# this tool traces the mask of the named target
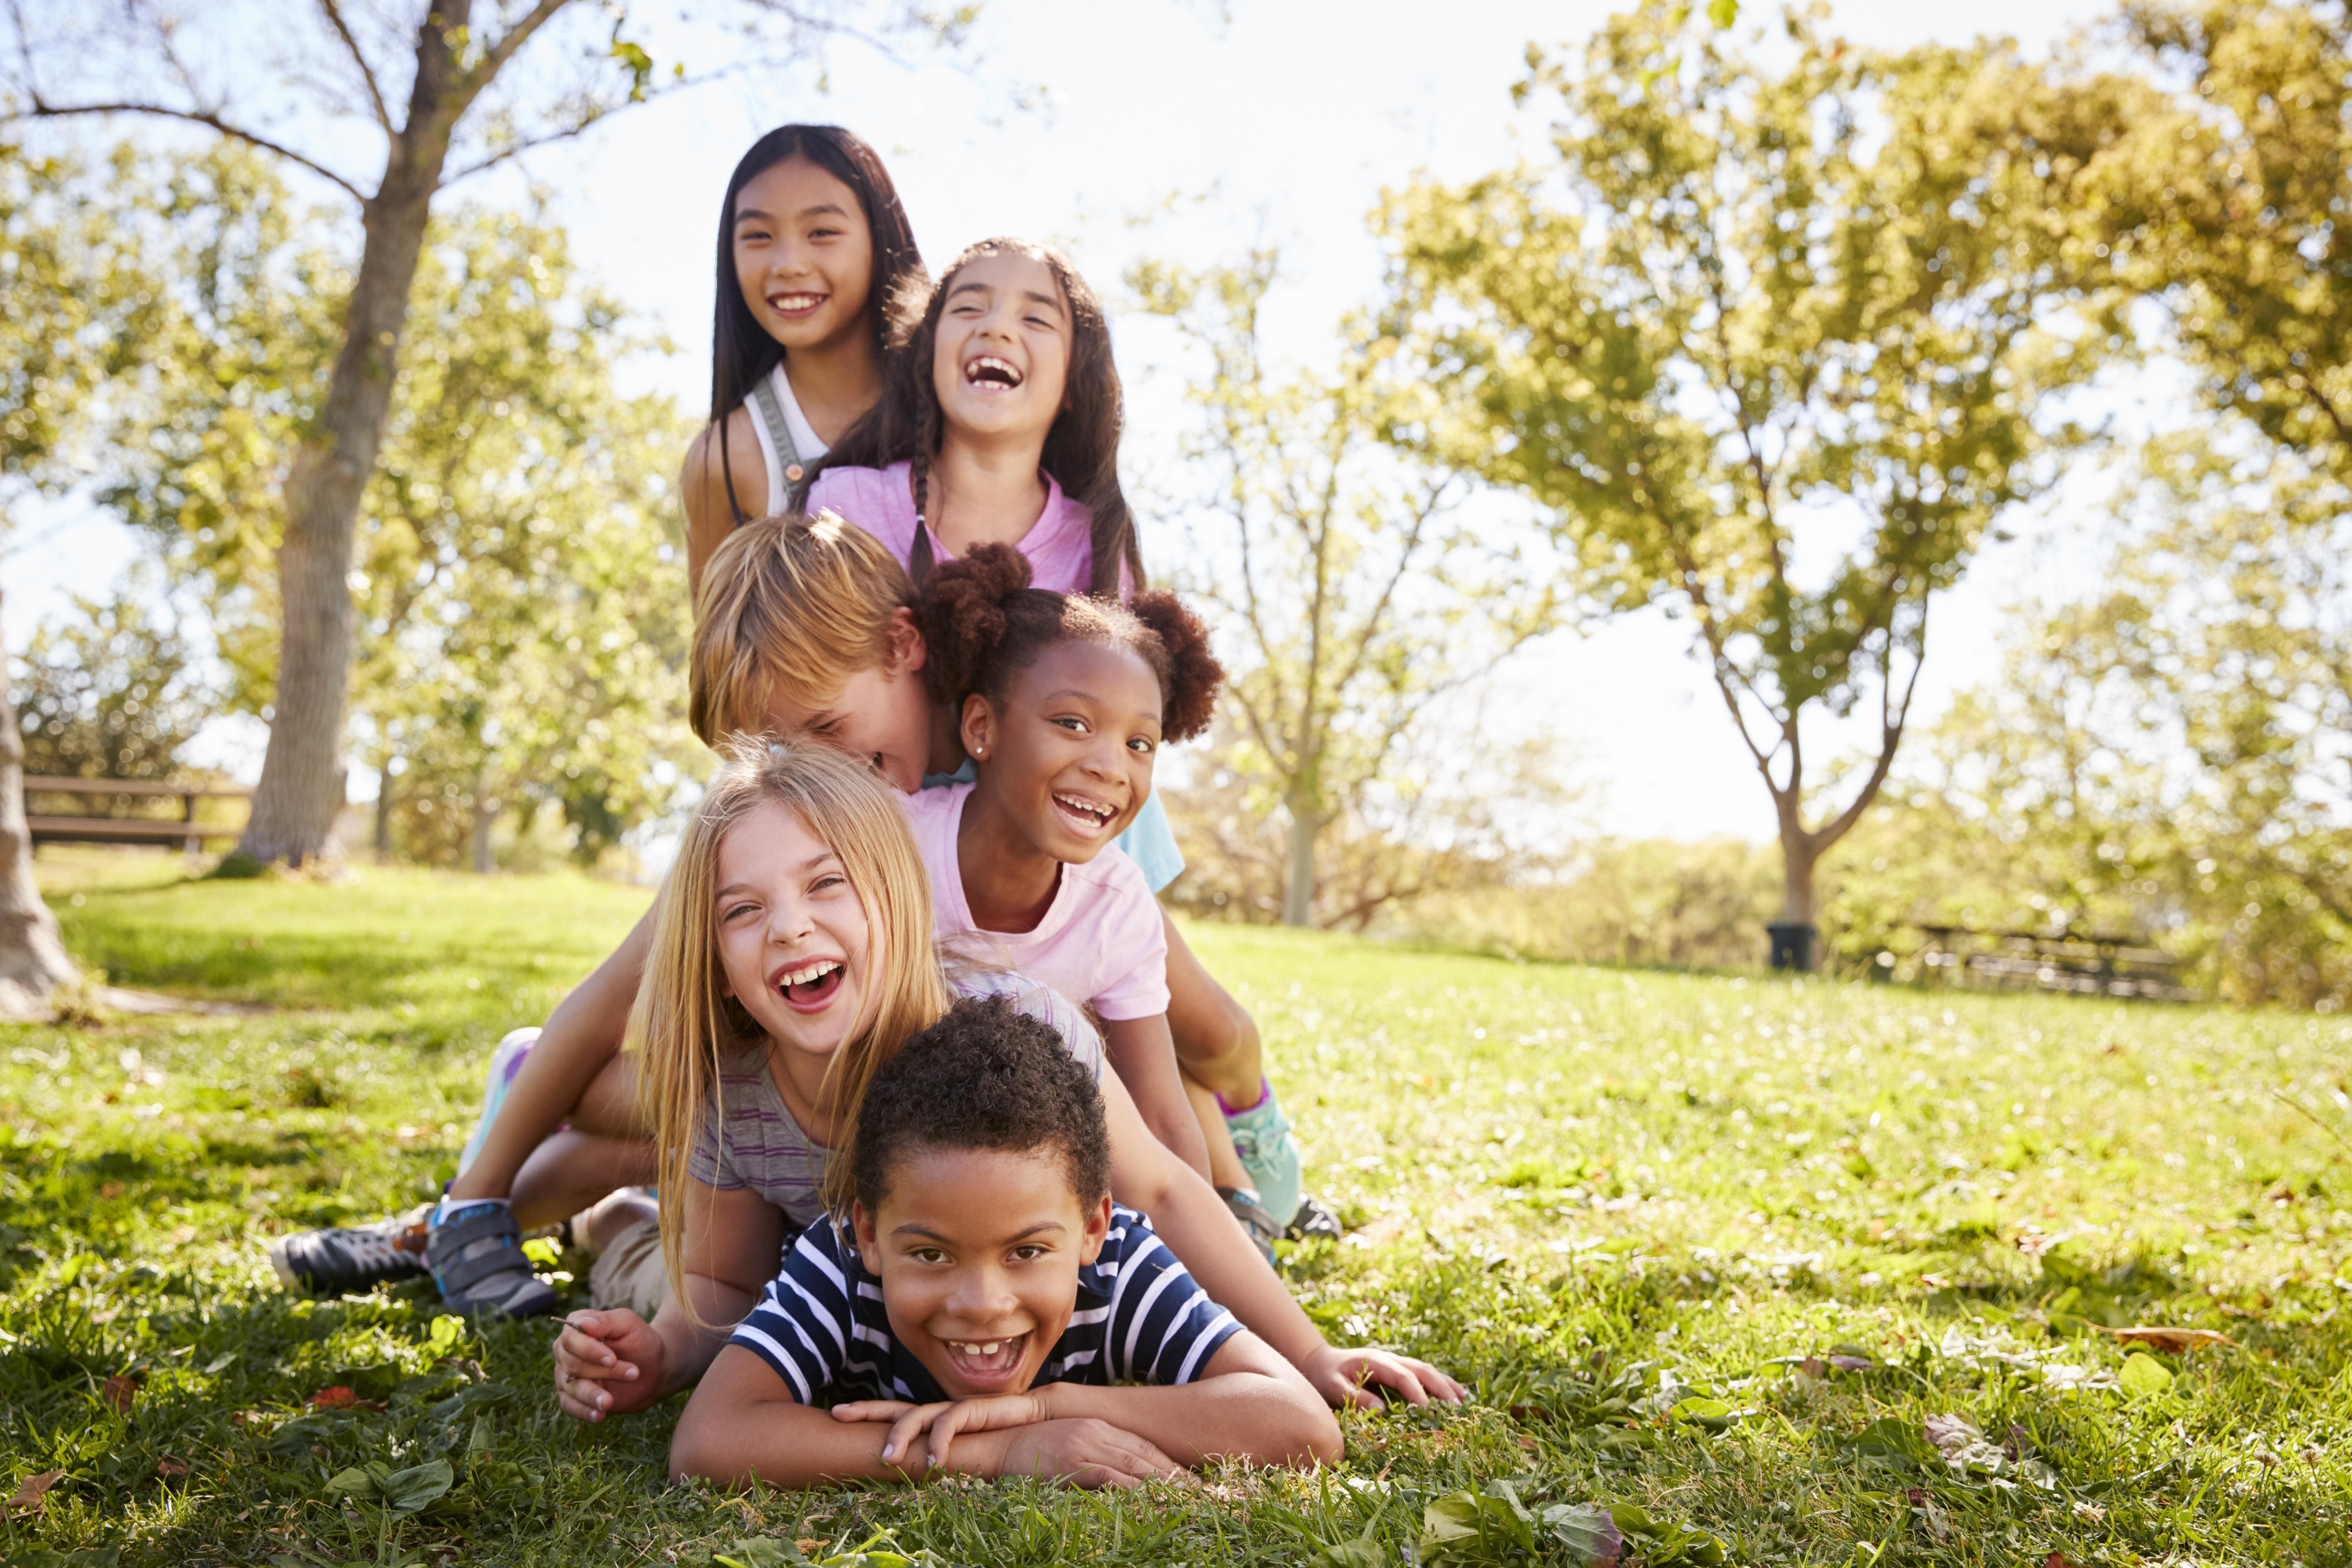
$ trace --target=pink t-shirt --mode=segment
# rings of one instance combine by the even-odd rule
[[[911,465],[902,461],[884,468],[845,467],[824,470],[813,483],[804,506],[809,514],[828,508],[877,537],[905,565],[911,560],[918,523],[911,486]],[[1068,498],[1051,475],[1045,475],[1048,493],[1043,512],[1016,546],[1030,561],[1034,588],[1074,595],[1090,591],[1092,580],[1091,517],[1085,507]],[[951,553],[931,534],[931,555],[934,562],[951,559]],[[1122,598],[1129,591],[1129,572],[1121,566]]]
[[[1107,851],[1085,864],[1064,863],[1054,900],[1034,930],[1019,934],[980,930],[973,922],[961,883],[957,841],[962,810],[974,786],[964,783],[900,797],[933,884],[936,937],[976,961],[1001,965],[1071,999],[1091,1005],[1106,1021],[1146,1018],[1167,1012],[1166,942],[1162,917],[1143,873],[1127,854]]]

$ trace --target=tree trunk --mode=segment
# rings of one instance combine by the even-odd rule
[[[42,1019],[51,1014],[50,998],[56,989],[73,985],[79,977],[63,945],[54,915],[41,899],[33,873],[32,851],[23,799],[23,742],[13,705],[5,656],[0,656],[0,1020]]]
[[[1780,925],[1793,926],[1817,927],[1816,872],[1824,846],[1800,827],[1793,830],[1784,820],[1781,840],[1784,867],[1784,895]],[[1799,950],[1803,961],[1796,967],[1805,971],[1818,967],[1821,948],[1817,939],[1807,939]]]
[[[495,871],[492,834],[500,802],[487,797],[483,787],[478,785],[473,809],[471,841],[472,869],[478,874],[488,874]]]
[[[1305,803],[1294,799],[1287,807],[1291,824],[1282,918],[1284,925],[1301,928],[1310,925],[1315,884],[1314,850],[1322,825],[1318,812]]]
[[[360,503],[376,465],[391,407],[399,344],[434,194],[440,178],[457,110],[452,41],[464,37],[471,0],[436,0],[418,35],[417,67],[406,125],[392,144],[379,193],[363,204],[363,249],[327,398],[316,423],[297,452],[285,486],[286,535],[278,555],[282,612],[280,656],[264,766],[239,852],[257,859],[299,862],[325,849],[340,805],[340,756],[354,649],[353,612],[348,587]]]
[[[373,852],[378,863],[388,863],[392,857],[393,842],[394,777],[387,768],[379,769],[379,792],[376,800],[373,840]]]

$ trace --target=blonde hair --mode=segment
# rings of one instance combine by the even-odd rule
[[[812,706],[831,699],[858,672],[889,664],[894,612],[914,606],[915,589],[903,566],[877,538],[828,509],[812,516],[781,515],[744,525],[722,542],[705,565],[696,601],[696,629],[689,674],[689,718],[696,734],[715,750],[729,735],[759,733],[770,696],[779,686]]]
[[[933,946],[930,883],[902,811],[886,786],[856,760],[818,743],[771,744],[737,735],[726,746],[730,759],[706,790],[656,899],[653,943],[630,1021],[629,1040],[639,1054],[639,1093],[656,1139],[663,1245],[672,1293],[699,1322],[683,1285],[684,1192],[719,1094],[719,1071],[727,1058],[763,1053],[768,1040],[739,1000],[729,996],[719,954],[714,906],[719,851],[727,833],[764,804],[781,804],[836,856],[867,920],[868,945],[859,982],[860,1015],[824,1072],[839,1131],[821,1187],[829,1212],[845,1216],[852,1196],[856,1113],[874,1071],[908,1038],[944,1016],[950,999]]]

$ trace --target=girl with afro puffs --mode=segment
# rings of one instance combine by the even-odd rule
[[[1168,953],[1161,915],[1145,875],[1128,855],[1104,853],[1150,799],[1159,747],[1190,738],[1207,727],[1223,675],[1200,621],[1167,592],[1139,592],[1129,601],[1034,589],[1027,558],[1004,544],[982,544],[930,570],[915,610],[929,652],[926,673],[977,773],[973,782],[919,791],[904,802],[932,881],[939,938],[969,958],[1013,970],[1090,1009],[1102,1023],[1109,1060],[1156,1134],[1173,1149],[1198,1148],[1201,1133],[1184,1088],[1169,1026]]]

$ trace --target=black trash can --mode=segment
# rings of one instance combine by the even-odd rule
[[[1811,923],[1774,923],[1767,925],[1770,946],[1770,967],[1776,970],[1790,969],[1801,972],[1810,971],[1812,967],[1813,947],[1818,933],[1818,927]]]

